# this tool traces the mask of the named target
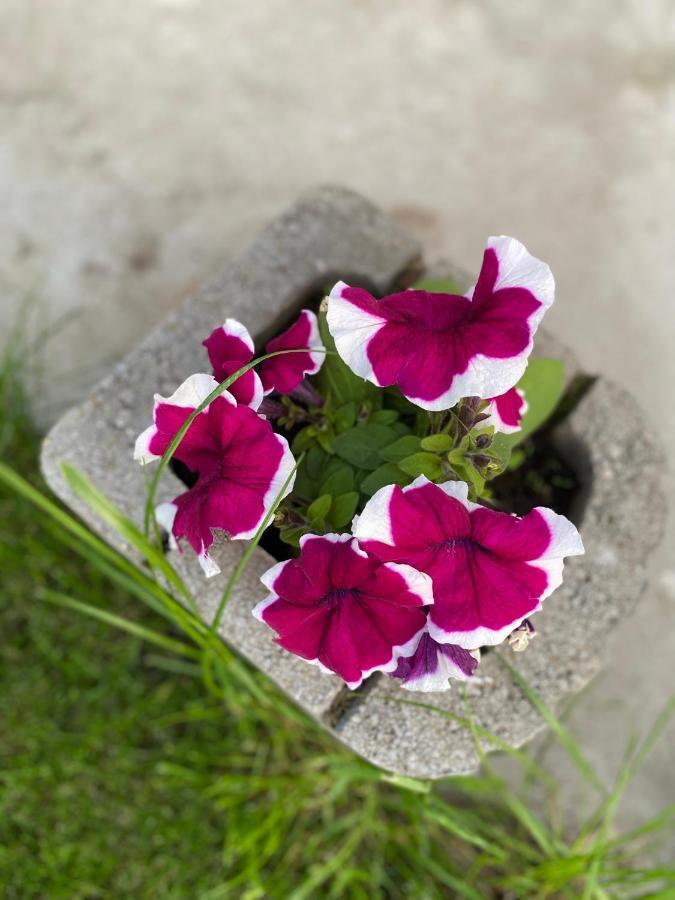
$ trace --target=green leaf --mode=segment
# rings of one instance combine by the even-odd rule
[[[359,492],[352,491],[333,497],[329,519],[332,526],[338,529],[342,528],[351,523],[357,508],[359,500]]]
[[[511,434],[495,433],[488,452],[499,464],[498,475],[509,467],[513,450],[528,437],[545,423],[558,405],[564,389],[564,366],[559,360],[544,358],[535,358],[530,360],[528,367],[517,387],[525,393],[528,409],[523,418],[520,431]]]
[[[329,454],[334,454],[333,444],[334,436],[331,431],[327,431],[317,430],[316,441],[325,452]]]
[[[393,463],[384,463],[364,478],[361,484],[361,492],[365,495],[369,497],[374,494],[381,488],[391,484],[398,484],[404,487],[412,481],[411,476],[399,468],[399,466]]]
[[[293,439],[291,445],[291,450],[294,455],[298,455],[312,446],[316,440],[317,430],[314,425],[309,425],[300,430]]]
[[[328,494],[334,497],[338,495],[352,491],[354,486],[354,477],[353,470],[346,464],[337,460],[337,465],[324,480],[320,487],[320,494]]]
[[[400,461],[398,466],[406,473],[414,477],[424,475],[428,478],[433,481],[441,477],[442,472],[441,461],[437,455],[427,452],[418,452]]]
[[[447,434],[435,434],[424,438],[421,441],[421,448],[425,450],[442,453],[450,450],[453,444],[452,438]]]
[[[392,430],[396,437],[401,437],[409,435],[411,433],[411,429],[402,421],[398,420],[390,426]]]
[[[334,452],[340,457],[352,465],[362,469],[371,470],[377,468],[381,461],[381,450],[393,441],[394,433],[389,426],[374,424],[367,424],[352,428],[337,436],[333,443]]]
[[[474,498],[481,497],[485,488],[485,478],[473,465],[469,460],[465,460],[464,466],[456,467],[456,470],[470,486],[470,496],[472,488]],[[471,495],[469,499],[474,499]]]
[[[398,420],[399,415],[396,410],[388,409],[381,409],[374,412],[371,417],[370,421],[377,424],[392,425]]]
[[[334,342],[327,325],[325,312],[320,312],[318,319],[321,337],[327,351],[333,351],[333,353],[327,353],[324,363],[315,378],[316,387],[324,397],[331,397],[336,409],[352,401],[358,404],[377,395],[378,389],[373,385],[355,375],[337,354]]]
[[[311,503],[307,510],[307,517],[311,520],[320,520],[325,519],[331,509],[332,501],[332,496],[329,494],[323,494]]]
[[[511,439],[517,435],[509,435],[501,433],[495,433],[492,444],[489,449],[489,455],[499,463],[500,468],[500,472],[505,471],[509,464],[513,448],[513,442]]]
[[[46,601],[78,611],[116,628],[123,630],[143,640],[161,647],[170,652],[200,660],[201,652],[196,648],[132,621],[103,609],[70,597],[60,592],[45,589],[39,593],[40,598]]]
[[[464,293],[463,289],[454,281],[450,279],[423,279],[413,284],[413,289],[425,291],[431,293],[460,294]]]
[[[357,408],[355,402],[351,401],[339,407],[335,412],[333,421],[336,431],[341,432],[353,426],[356,420]]]
[[[561,361],[548,358],[532,358],[529,363],[526,371],[517,386],[524,392],[528,408],[523,418],[520,431],[508,436],[512,447],[517,445],[543,425],[555,409],[561,398],[564,387],[564,367]]]
[[[298,470],[293,495],[309,502],[319,495],[319,486],[331,471],[330,466],[331,457],[323,451],[320,447],[314,446],[307,453]]]
[[[281,541],[293,547],[299,547],[299,543],[300,539],[307,530],[301,526],[294,526],[280,530],[279,535]]]
[[[386,446],[381,452],[381,456],[385,461],[396,463],[416,452],[420,449],[420,439],[413,435],[407,435]]]

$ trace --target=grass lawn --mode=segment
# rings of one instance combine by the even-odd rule
[[[374,768],[338,746],[276,692],[265,678],[223,650],[222,656],[191,648],[192,656],[179,657],[110,625],[46,601],[53,590],[183,642],[185,636],[103,574],[100,564],[82,559],[63,529],[0,480],[0,881],[2,896],[10,898],[294,898],[390,898],[675,897],[675,872],[630,868],[633,836],[611,836],[610,824],[622,784],[599,800],[599,817],[571,836],[537,814],[493,775],[453,780],[453,785],[391,784]],[[0,457],[42,490],[37,468],[38,440],[15,368],[9,359],[0,373]],[[644,824],[646,835],[672,825],[674,807],[658,821]]]

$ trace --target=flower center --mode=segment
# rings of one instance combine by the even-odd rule
[[[320,601],[321,606],[337,607],[345,600],[356,593],[356,589],[352,588],[335,588],[327,593]]]
[[[461,538],[456,538],[448,539],[440,542],[435,546],[439,550],[443,550],[452,553],[459,549],[468,549],[473,543],[472,539],[468,537],[463,537]]]

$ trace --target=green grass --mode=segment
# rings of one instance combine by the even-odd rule
[[[484,775],[437,784],[391,779],[342,748],[307,719],[263,677],[217,643],[159,587],[83,537],[71,519],[55,520],[47,506],[35,507],[29,487],[0,469],[0,625],[0,883],[7,898],[295,898],[575,897],[673,897],[675,873],[631,865],[647,839],[673,827],[673,808],[635,835],[613,835],[610,827],[623,788],[657,735],[670,708],[641,747],[634,749],[613,791],[598,794],[598,813],[575,833],[565,833],[531,804],[526,793],[513,793],[487,766]],[[17,362],[9,358],[0,373],[0,456],[30,483],[44,490],[37,471],[38,436],[30,418]],[[593,782],[580,748],[535,695],[529,695],[581,772]],[[541,786],[547,779],[523,754],[514,754],[531,780]],[[468,706],[464,725],[488,740],[473,724]]]

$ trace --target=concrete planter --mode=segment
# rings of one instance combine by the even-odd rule
[[[96,387],[86,401],[63,416],[44,441],[42,462],[45,476],[56,493],[120,551],[133,558],[133,550],[103,524],[67,488],[58,465],[65,460],[85,473],[121,510],[137,522],[142,522],[146,474],[130,459],[135,437],[148,424],[153,391],[168,394],[190,373],[209,370],[200,340],[228,315],[242,320],[262,344],[316,292],[337,277],[363,283],[380,292],[408,283],[423,269],[419,245],[379,211],[352,191],[324,187],[309,194],[265,230],[246,253],[226,266],[221,275],[149,336]],[[659,541],[665,512],[661,480],[662,461],[649,436],[636,401],[614,384],[601,376],[553,437],[561,451],[577,471],[583,484],[575,515],[586,546],[586,556],[567,560],[565,584],[550,598],[535,619],[540,636],[517,660],[519,669],[546,702],[556,707],[568,693],[580,690],[601,667],[605,640],[612,627],[633,609],[645,586],[647,556]],[[425,696],[403,692],[393,680],[376,675],[357,693],[276,647],[267,628],[253,619],[249,611],[263,593],[257,578],[274,561],[264,550],[256,550],[220,625],[220,634],[349,747],[381,767],[416,777],[434,777],[472,772],[479,764],[470,734],[444,716],[399,702],[417,699],[462,716],[464,711],[459,689]],[[485,656],[478,679],[469,689],[476,721],[513,745],[521,745],[543,727],[540,719],[493,655]],[[201,615],[210,622],[223,587],[223,578],[205,580],[193,554],[188,552],[172,560],[197,599]],[[540,330],[535,352],[565,358],[571,375],[575,364],[567,351]],[[230,570],[243,550],[242,541],[221,545],[216,556],[223,572]],[[167,472],[159,499],[169,499],[183,487]]]

